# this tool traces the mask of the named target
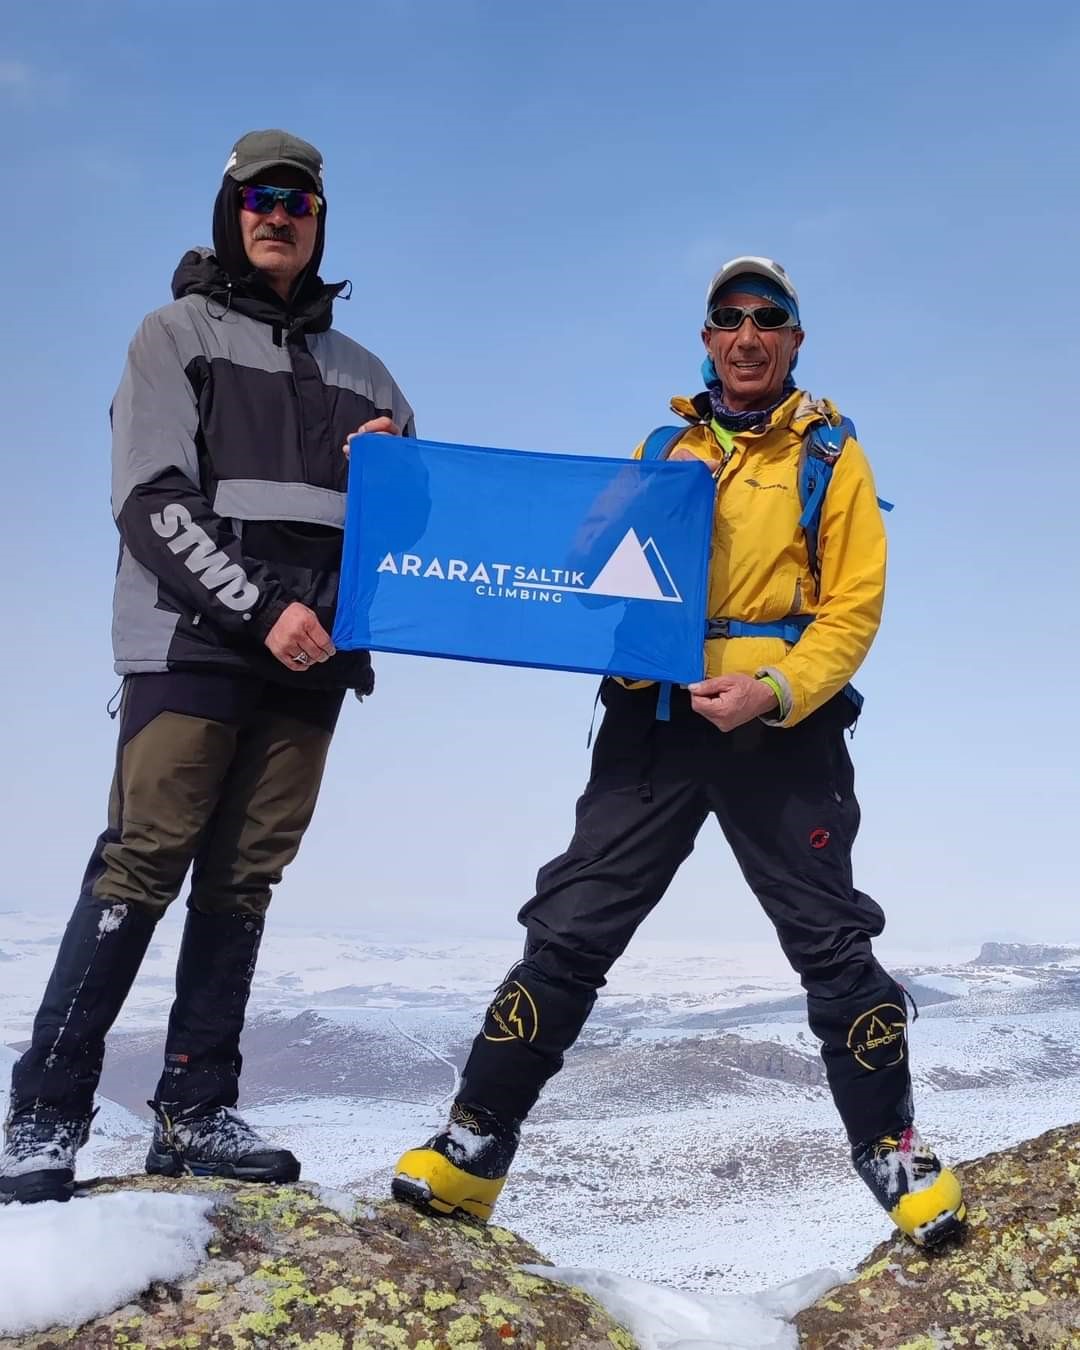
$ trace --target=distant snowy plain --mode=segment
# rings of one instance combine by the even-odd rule
[[[801,1006],[798,983],[775,948],[641,942],[618,965],[587,1030],[530,1122],[497,1217],[608,1301],[649,1350],[793,1346],[785,1317],[837,1277],[812,1267],[849,1270],[891,1227],[853,1174]],[[264,945],[245,1043],[245,1112],[253,1122],[302,1156],[305,1177],[364,1196],[383,1195],[398,1152],[425,1139],[441,1122],[485,1001],[518,954],[517,943],[411,944],[271,925]],[[910,1031],[920,1127],[948,1158],[960,1159],[1012,1144],[1080,1116],[1080,957],[1051,967],[997,968],[970,964],[978,944],[963,952],[879,953],[918,993],[922,1014]],[[81,1177],[139,1169],[149,1131],[142,1105],[155,1078],[180,926],[170,917],[162,928],[111,1043],[102,1090],[108,1095],[80,1164]],[[26,1037],[62,924],[61,917],[0,913],[0,1040],[12,1046]],[[13,1052],[0,1047],[0,1113]],[[10,1235],[11,1211],[0,1211],[0,1256]],[[641,1279],[681,1292],[643,1297]],[[796,1283],[772,1299],[747,1292]]]

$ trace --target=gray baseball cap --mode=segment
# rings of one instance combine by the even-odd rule
[[[749,274],[759,276],[774,284],[793,302],[796,317],[798,313],[799,298],[795,287],[783,266],[774,260],[756,255],[743,255],[726,262],[715,274],[709,284],[706,296],[707,311],[716,292],[736,277]]]
[[[273,129],[248,132],[234,144],[224,171],[239,183],[249,182],[261,172],[275,166],[286,165],[300,170],[309,177],[320,194],[324,192],[322,177],[323,163],[321,154],[312,144],[283,130]]]

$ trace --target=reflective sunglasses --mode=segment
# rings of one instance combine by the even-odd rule
[[[737,330],[748,316],[759,330],[768,331],[798,327],[798,321],[780,306],[768,305],[744,308],[737,306],[720,304],[710,310],[706,322],[707,327],[723,330]]]
[[[322,206],[322,198],[313,191],[264,185],[241,185],[240,190],[241,203],[244,210],[263,215],[270,214],[280,201],[289,217],[300,218],[317,215]]]

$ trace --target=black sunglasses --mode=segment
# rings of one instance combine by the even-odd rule
[[[755,326],[761,331],[772,331],[789,327],[793,328],[798,327],[797,320],[784,309],[779,306],[769,305],[745,308],[732,305],[718,305],[709,311],[706,323],[708,327],[723,330],[737,330],[747,317],[751,318]]]
[[[267,185],[241,185],[240,196],[243,209],[259,214],[271,214],[280,201],[289,217],[300,218],[317,215],[322,205],[322,199],[317,193],[300,189],[279,187]]]

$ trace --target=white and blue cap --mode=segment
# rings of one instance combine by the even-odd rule
[[[743,255],[726,262],[713,277],[708,287],[706,299],[706,318],[725,290],[736,290],[760,296],[771,301],[788,312],[796,322],[800,322],[798,293],[782,265],[774,260],[759,256]]]

